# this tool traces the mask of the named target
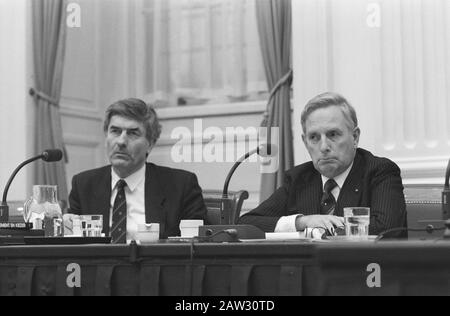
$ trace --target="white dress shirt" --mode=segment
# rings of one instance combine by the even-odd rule
[[[280,218],[276,225],[274,232],[293,232],[297,231],[295,223],[298,216],[298,213],[293,215],[280,217]],[[334,178],[337,185],[331,192],[337,201],[342,187],[351,170],[353,162],[344,172]],[[322,175],[321,174],[322,181],[322,185],[324,188],[325,183],[330,179]],[[299,213],[302,214],[301,210]]]
[[[136,234],[138,230],[138,224],[145,224],[145,182],[146,166],[145,164],[140,169],[123,180],[126,180],[127,185],[124,189],[126,198],[127,210],[127,243],[134,239],[136,241]],[[110,213],[109,223],[111,228],[112,222],[112,212],[114,203],[117,193],[117,182],[121,179],[115,172],[113,168],[111,168],[111,188]]]

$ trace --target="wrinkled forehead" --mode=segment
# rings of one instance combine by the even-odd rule
[[[113,127],[124,129],[138,129],[145,132],[145,128],[143,122],[138,121],[134,119],[123,116],[117,115],[115,115],[111,117],[108,128]]]
[[[321,108],[315,110],[310,113],[306,119],[304,128],[305,128],[304,132],[307,134],[314,132],[326,132],[330,130],[343,130],[347,129],[352,130],[355,128],[354,124],[350,116],[350,113],[346,113],[345,108],[338,106],[331,106],[327,107]]]

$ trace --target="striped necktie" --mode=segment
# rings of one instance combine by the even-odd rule
[[[126,221],[127,217],[127,211],[126,198],[124,189],[127,184],[124,180],[120,179],[117,183],[117,194],[114,202],[113,209],[112,224],[111,231],[112,243],[126,243],[127,225]]]
[[[331,192],[337,185],[337,184],[334,179],[330,179],[325,183],[323,195],[321,201],[321,214],[332,215],[333,215],[335,209],[336,203],[336,202],[335,198]]]

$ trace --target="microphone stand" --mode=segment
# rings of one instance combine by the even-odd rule
[[[237,168],[242,162],[255,153],[261,154],[262,151],[266,156],[269,151],[271,146],[270,144],[268,145],[260,146],[247,153],[236,161],[227,176],[224,184],[221,201],[220,210],[220,217],[221,215],[220,225],[204,225],[199,227],[199,236],[204,240],[215,242],[238,242],[240,238],[245,239],[265,239],[265,233],[258,228],[252,225],[235,225],[232,221],[231,215],[232,213],[232,204],[228,194],[228,189],[231,178]],[[267,147],[266,151],[263,149]]]
[[[450,187],[449,183],[450,171],[450,160],[449,162],[446,171],[444,188],[442,194],[442,209],[443,219],[447,221],[450,217]]]
[[[446,170],[446,171],[444,188],[442,194],[442,212],[443,220],[446,220],[445,225],[446,229],[445,229],[443,238],[446,239],[450,239],[450,187],[449,183],[450,171],[450,159]]]
[[[21,163],[14,171],[10,177],[6,185],[3,193],[3,197],[0,206],[0,222],[7,222],[9,219],[9,207],[6,202],[7,198],[7,194],[10,186],[14,178],[20,169],[29,163],[42,158],[46,158],[45,157],[44,153],[35,157],[29,159]]]
[[[231,220],[231,202],[228,196],[228,189],[231,178],[238,166],[249,157],[254,154],[259,152],[259,147],[258,147],[247,153],[243,156],[238,159],[233,166],[229,172],[226,178],[223,189],[221,207],[221,224],[229,224]]]

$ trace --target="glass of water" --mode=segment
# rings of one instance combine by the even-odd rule
[[[346,236],[350,238],[361,239],[368,239],[369,232],[370,216],[370,208],[366,207],[348,207],[344,209],[344,220]]]

